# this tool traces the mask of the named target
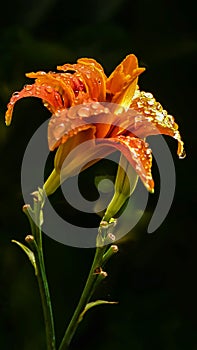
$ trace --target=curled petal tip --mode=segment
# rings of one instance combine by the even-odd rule
[[[154,187],[150,187],[152,188],[149,188],[149,191],[152,195],[154,192]]]
[[[179,159],[184,159],[186,157],[186,153],[184,149],[183,150],[181,153],[178,153]]]
[[[142,180],[144,184],[144,185],[149,193],[154,194],[154,182],[152,178],[152,174],[151,177],[151,179],[146,178],[145,180],[144,178],[144,182],[142,178]]]
[[[5,122],[6,126],[10,126],[12,119],[12,113],[13,111],[9,106],[7,112],[6,110],[5,118]]]
[[[179,132],[178,133],[178,138],[177,136],[178,142],[178,148],[177,152],[179,159],[184,159],[186,156],[186,152],[184,148],[184,143],[181,139]]]

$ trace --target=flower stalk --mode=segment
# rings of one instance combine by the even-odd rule
[[[105,222],[101,222],[97,238],[97,242],[103,242],[103,245],[97,245],[94,258],[87,280],[79,301],[72,318],[67,328],[59,348],[59,350],[67,350],[76,331],[78,326],[81,321],[86,310],[94,306],[102,304],[113,304],[114,302],[103,301],[99,300],[95,302],[89,303],[89,301],[97,287],[104,278],[107,277],[107,273],[101,269],[108,259],[118,251],[117,246],[115,250],[106,247],[105,242],[109,239],[108,235],[110,230],[116,225],[114,221],[112,225]]]
[[[40,189],[34,193],[34,206],[33,210],[28,204],[23,207],[23,211],[26,215],[30,223],[32,234],[27,236],[25,240],[33,251],[33,252],[28,249],[34,256],[35,272],[37,279],[40,293],[43,312],[45,325],[46,339],[47,350],[56,350],[55,337],[55,333],[53,315],[50,295],[46,273],[44,260],[42,240],[42,232],[41,228],[43,223],[43,217],[42,208],[44,204],[44,198],[43,193]]]

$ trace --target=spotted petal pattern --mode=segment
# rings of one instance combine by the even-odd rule
[[[152,155],[151,150],[146,142],[141,139],[135,137],[129,136],[118,136],[115,138],[110,138],[102,141],[103,148],[108,146],[113,147],[118,150],[124,155],[140,177],[145,186],[150,192],[154,192],[154,184],[151,173],[152,159]]]

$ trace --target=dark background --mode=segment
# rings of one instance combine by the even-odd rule
[[[167,218],[155,233],[151,235],[146,234],[147,221],[146,217],[138,224],[133,233],[119,245],[120,251],[109,263],[106,269],[109,275],[94,297],[120,301],[118,305],[97,307],[89,312],[80,326],[71,347],[72,350],[87,349],[104,350],[108,349],[159,350],[197,350],[196,294],[197,243],[196,232],[196,174],[194,169],[196,157],[196,65],[196,43],[194,2],[164,1],[137,1],[121,0],[74,2],[51,0],[29,1],[21,0],[17,2],[5,2],[1,17],[0,42],[0,141],[1,171],[0,194],[1,201],[0,218],[0,349],[26,350],[45,349],[44,343],[42,313],[36,281],[32,268],[23,252],[10,242],[13,238],[22,242],[30,230],[27,221],[21,210],[23,203],[20,185],[20,170],[23,154],[30,138],[41,123],[50,116],[38,99],[25,99],[16,104],[12,126],[7,129],[4,124],[4,115],[10,95],[30,81],[25,77],[25,72],[41,70],[55,70],[56,65],[76,61],[78,57],[93,57],[103,65],[108,75],[128,53],[134,53],[138,56],[140,65],[148,68],[140,79],[140,89],[151,92],[177,120],[185,143],[187,158],[180,160],[176,157],[176,141],[168,140],[174,159],[177,177],[175,198]],[[61,245],[46,236],[44,242],[47,269],[54,308],[57,337],[59,343],[81,291],[94,253],[94,249],[80,249]],[[148,209],[150,216],[156,204],[158,189],[151,198]],[[92,169],[82,179],[82,186],[91,180]],[[157,171],[152,169],[157,184]]]

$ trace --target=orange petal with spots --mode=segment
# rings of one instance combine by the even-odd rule
[[[106,139],[97,142],[102,144],[103,147],[108,147],[106,146],[112,147],[120,151],[127,159],[141,179],[145,186],[150,192],[154,192],[154,182],[152,178],[151,170],[152,162],[152,155],[150,147],[149,149],[147,143],[142,140],[135,137],[129,136],[119,136],[115,138]]]
[[[79,84],[81,86],[79,80],[73,79],[73,75],[68,73],[67,74],[63,73],[55,73],[51,72],[43,74],[43,72],[39,72],[35,73],[33,72],[31,73],[27,73],[26,75],[27,77],[36,79],[36,84],[41,85],[48,85],[50,90],[50,88],[52,88],[59,92],[62,98],[65,107],[68,107],[74,104],[75,99],[76,95],[76,89],[80,89],[79,88]],[[84,84],[81,88],[80,86],[81,89],[84,88]],[[78,90],[77,91],[78,94]]]
[[[74,75],[75,76],[81,79],[81,80],[84,84],[87,90],[88,94],[91,99],[93,99],[101,101],[105,101],[106,95],[106,77],[103,69],[101,65],[96,61],[92,59],[84,58],[82,58],[77,61],[79,63],[75,64],[66,64],[62,66],[58,66],[57,69],[60,70],[66,71],[70,71],[70,70],[75,72]]]
[[[59,146],[62,143],[66,142],[67,139],[80,130],[84,130],[91,125],[95,127],[95,138],[102,138],[106,137],[113,122],[114,116],[110,110],[111,104],[104,104],[97,102],[90,102],[88,103],[84,103],[79,105],[73,106],[68,109],[66,108],[59,112],[54,114],[51,118],[49,122],[48,133],[48,139],[49,149],[53,150]]]
[[[8,102],[5,118],[6,125],[10,125],[12,118],[13,110],[16,102],[21,99],[25,97],[35,97],[40,98],[45,101],[46,101],[48,109],[53,113],[57,110],[63,108],[63,102],[60,94],[56,90],[52,88],[47,85],[42,85],[42,86],[35,84],[31,84],[33,85],[26,85],[21,91],[17,92],[14,93],[11,98],[9,104]]]
[[[177,153],[180,158],[185,156],[184,145],[178,130],[178,126],[175,122],[173,116],[169,115],[167,111],[163,109],[160,103],[156,101],[152,94],[137,89],[130,107],[131,110],[135,110],[138,115],[134,118],[133,123],[133,127],[131,126],[133,132],[137,131],[137,136],[143,138],[151,135],[162,134],[170,136],[174,138],[178,141],[178,148]]]
[[[52,151],[60,145],[66,143],[69,139],[70,138],[76,135],[82,131],[90,129],[94,130],[94,134],[96,131],[96,127],[88,123],[85,118],[80,118],[77,112],[82,109],[81,104],[79,109],[78,106],[73,107],[69,109],[65,109],[59,113],[54,114],[51,118],[49,122],[48,129],[48,141],[49,149]],[[75,117],[73,119],[73,115],[74,113]],[[83,142],[82,138],[80,142]]]

